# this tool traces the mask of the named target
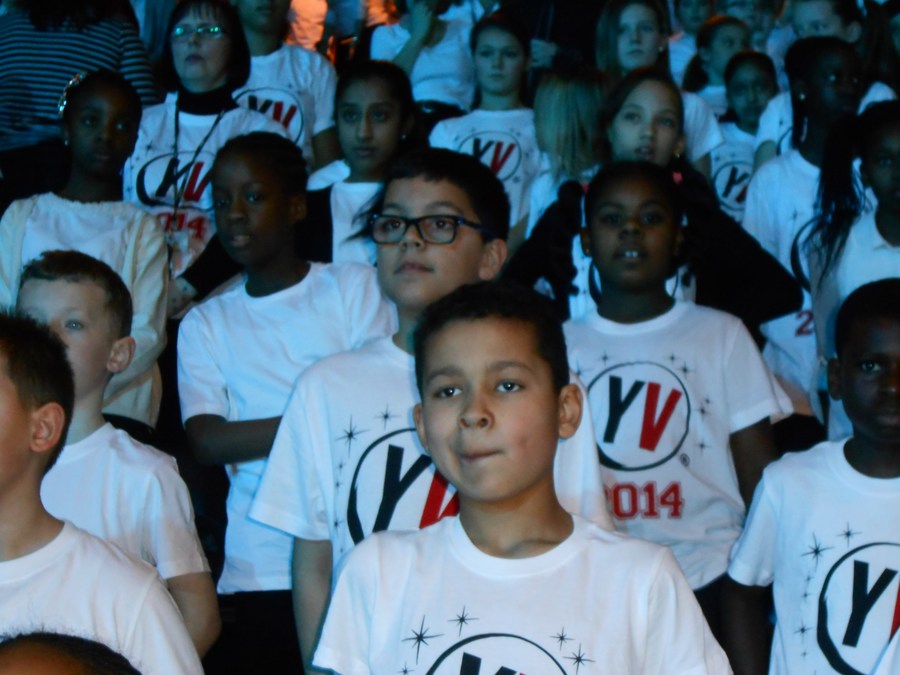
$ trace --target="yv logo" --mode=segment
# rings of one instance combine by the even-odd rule
[[[447,516],[458,514],[458,498],[446,479],[435,471],[431,460],[420,448],[414,429],[402,429],[380,437],[362,453],[351,481],[347,512],[347,526],[354,542],[358,543],[371,533],[391,529],[412,529],[425,527]]]
[[[491,169],[500,180],[506,180],[514,175],[520,166],[522,159],[522,151],[516,138],[510,134],[499,132],[481,132],[464,139],[460,145],[460,151],[469,152],[476,158]]]
[[[276,121],[282,124],[285,128],[289,128],[291,123],[299,109],[297,105],[286,105],[283,101],[261,100],[256,95],[250,95],[248,98],[248,107],[251,109],[267,115]]]
[[[565,675],[565,670],[558,660],[546,649],[538,643],[523,636],[504,633],[484,633],[465,636],[467,629],[462,628],[463,637],[443,651],[426,671],[424,675],[524,675],[523,667],[528,673],[546,675]],[[518,667],[510,667],[509,664],[518,664]]]
[[[598,448],[602,462],[611,468],[626,470],[639,470],[656,466],[668,460],[679,450],[687,433],[691,410],[687,389],[675,372],[661,365],[648,362],[636,362],[616,366],[600,373],[589,385],[592,412],[597,430],[602,432]]]
[[[249,109],[264,114],[271,119],[279,123],[286,129],[288,137],[297,145],[304,133],[305,124],[301,96],[294,90],[276,87],[266,86],[243,90],[235,97],[238,104]]]
[[[138,199],[144,204],[150,206],[171,206],[178,191],[183,190],[179,206],[200,202],[209,183],[210,177],[204,161],[200,160],[180,166],[177,157],[166,155],[152,159],[139,170],[136,187]],[[156,187],[150,187],[155,183]]]
[[[467,653],[463,653],[459,675],[524,675],[513,669],[505,667],[501,667],[493,674],[488,673],[482,674],[481,669],[482,659]]]
[[[900,543],[876,543],[862,546],[847,553],[836,562],[826,576],[819,597],[817,635],[818,643],[829,663],[837,672],[845,674],[868,673],[873,669],[878,658],[900,626]]]
[[[729,162],[718,167],[712,179],[724,207],[732,213],[741,213],[745,204],[747,191],[752,173],[752,163],[739,161],[735,162]]]

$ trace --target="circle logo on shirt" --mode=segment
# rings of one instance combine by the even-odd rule
[[[171,153],[160,154],[147,160],[137,171],[136,186],[136,194],[142,204],[149,207],[174,206],[177,196],[179,208],[189,206],[199,206],[204,209],[211,209],[211,194],[208,189],[210,180],[210,172],[215,154],[202,149],[195,158],[193,151],[183,151],[178,153],[177,157]]]
[[[295,144],[299,143],[304,131],[305,124],[301,100],[297,94],[288,90],[271,87],[258,87],[245,90],[236,95],[235,100],[239,105],[261,113],[283,126],[287,131],[289,137]]]
[[[493,131],[487,131],[474,134],[466,138],[460,143],[459,152],[470,154],[490,168],[501,181],[505,181],[515,175],[522,162],[522,150],[516,137],[512,134]]]
[[[744,210],[748,185],[753,172],[752,162],[732,160],[723,163],[717,169],[713,176],[713,182],[723,208],[731,215],[740,217]]]
[[[858,547],[843,555],[831,568],[825,577],[819,597],[816,635],[819,646],[831,666],[839,673],[853,675],[871,672],[896,631],[900,620],[900,543],[879,542]],[[848,524],[848,534],[854,534]]]
[[[691,403],[686,386],[676,370],[647,360],[615,365],[599,373],[587,386],[598,440],[598,450],[602,465],[621,471],[637,471],[656,467],[670,460],[679,452],[688,434],[691,411]]]
[[[471,636],[456,643],[439,656],[431,667],[426,671],[426,675],[493,675],[497,674],[510,675],[535,672],[548,675],[559,673],[565,675],[566,671],[559,662],[546,650],[534,642],[522,637],[511,634],[494,633]],[[589,660],[582,654],[579,658],[584,664]]]

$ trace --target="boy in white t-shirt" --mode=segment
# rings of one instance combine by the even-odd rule
[[[403,672],[492,673],[573,672],[587,666],[596,673],[729,673],[729,667],[671,553],[664,548],[605,530],[566,511],[557,500],[553,467],[559,439],[573,436],[580,422],[583,400],[580,388],[570,382],[563,331],[548,301],[528,289],[485,283],[462,287],[426,309],[415,334],[416,380],[422,399],[413,414],[420,441],[459,494],[460,514],[417,532],[377,532],[352,552],[338,580],[314,663],[344,675]]]
[[[400,328],[393,336],[374,340],[358,349],[324,359],[301,375],[284,414],[263,479],[254,500],[251,517],[295,536],[293,582],[295,609],[303,653],[309,660],[330,592],[332,574],[356,544],[375,531],[418,529],[457,512],[458,500],[419,443],[413,428],[412,408],[418,400],[413,371],[411,334],[426,306],[464,284],[495,278],[505,260],[510,209],[502,183],[473,156],[432,148],[395,162],[369,221],[369,234],[377,244],[379,283],[384,295],[396,304]],[[568,450],[557,465],[558,490],[565,507],[611,528],[600,488],[599,468],[589,432],[563,443]]]
[[[76,251],[48,251],[28,264],[23,271],[16,309],[51,328],[67,346],[75,378],[75,406],[66,441],[66,452],[46,475],[40,489],[46,510],[156,566],[179,608],[199,653],[203,655],[217,638],[220,623],[213,581],[197,534],[189,493],[178,473],[174,459],[131,438],[125,431],[114,429],[102,416],[103,395],[109,378],[128,367],[136,346],[129,334],[132,318],[131,296],[120,277],[103,262]]]
[[[46,328],[30,320],[0,315],[0,544],[0,634],[13,634],[38,630],[73,634],[99,641],[124,655],[144,675],[199,675],[203,672],[196,652],[178,610],[153,568],[113,546],[49,514],[40,500],[40,483],[62,449],[75,399],[73,377],[65,346]],[[78,322],[70,319],[68,325],[75,331]]]
[[[853,436],[847,440],[823,442],[807,451],[788,454],[767,468],[756,491],[743,533],[732,551],[725,597],[729,650],[740,672],[764,672],[768,662],[768,673],[900,673],[900,655],[896,651],[898,576],[900,565],[900,403],[900,278],[870,283],[851,293],[838,312],[836,331],[837,358],[828,363],[830,395],[842,400],[853,427]],[[776,626],[770,655],[766,589],[770,584],[774,591]]]

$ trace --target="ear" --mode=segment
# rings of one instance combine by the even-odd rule
[[[110,350],[106,366],[107,371],[112,374],[120,373],[126,369],[133,359],[136,348],[135,340],[131,336],[126,336],[115,341]]]
[[[430,456],[430,452],[427,444],[423,418],[423,411],[421,403],[416,403],[413,409],[413,415],[418,437],[422,446],[425,450],[426,454]]]
[[[498,276],[508,256],[508,249],[506,241],[498,238],[484,243],[479,268],[479,279],[483,281],[490,281]]]
[[[404,122],[403,122],[401,130],[401,138],[406,139],[413,130],[415,125],[415,113],[414,111],[409,114]]]
[[[579,234],[582,251],[586,257],[591,257],[591,238],[590,231],[589,227],[585,227],[580,229]]]
[[[676,157],[682,156],[685,152],[686,148],[686,143],[684,134],[682,133],[677,140],[673,149],[673,156]]]
[[[39,454],[51,451],[57,446],[61,439],[66,420],[65,413],[61,405],[55,402],[51,402],[32,410],[32,422],[30,450]]]
[[[292,222],[296,222],[301,221],[306,218],[307,212],[306,198],[304,194],[289,195],[289,214]]]
[[[559,423],[559,429],[558,434],[560,438],[565,439],[571,438],[576,432],[579,426],[583,412],[584,401],[581,390],[576,384],[568,384],[560,391],[558,399]]]
[[[840,373],[840,362],[837,358],[833,358],[828,361],[827,375],[828,391],[833,400],[841,400]]]

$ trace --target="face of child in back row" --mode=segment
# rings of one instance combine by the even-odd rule
[[[737,120],[737,124],[744,132],[755,134],[758,128],[760,118],[768,102],[777,92],[776,84],[769,74],[752,62],[746,62],[735,70],[727,86],[727,96],[729,108],[734,111]]]
[[[500,29],[487,29],[480,34],[476,43],[473,56],[477,85],[482,94],[491,94],[497,96],[505,96],[517,94],[529,65],[529,60],[522,46],[512,34]]]
[[[534,328],[518,320],[489,318],[450,322],[427,341],[421,403],[415,407],[415,420],[420,439],[441,472],[457,489],[464,500],[505,507],[520,506],[534,499],[545,499],[554,496],[553,463],[559,438],[567,438],[575,433],[581,418],[581,396],[576,386],[568,385],[558,392],[554,386],[551,367],[538,353]]]
[[[861,26],[855,22],[846,24],[834,10],[834,4],[832,0],[803,0],[793,4],[791,8],[791,24],[798,38],[833,36],[854,44],[860,38]]]
[[[618,60],[623,73],[626,73],[637,68],[650,66],[656,63],[660,54],[666,47],[667,39],[662,31],[657,14],[648,6],[644,4],[632,4],[625,7],[620,14],[618,27],[617,50]]]
[[[676,99],[677,93],[660,82],[648,80],[637,85],[627,97],[615,115],[607,132],[614,161],[648,161],[661,166],[667,165],[674,155],[683,151],[683,138],[681,130],[680,104]]]

